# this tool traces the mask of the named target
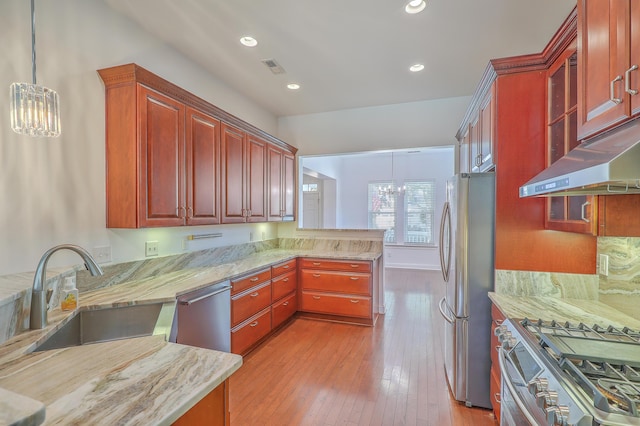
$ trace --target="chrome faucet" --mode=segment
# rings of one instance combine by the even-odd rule
[[[46,266],[49,259],[53,253],[62,249],[67,249],[75,252],[83,258],[86,267],[93,276],[103,275],[103,271],[90,254],[84,249],[76,245],[67,244],[64,244],[53,247],[45,252],[39,262],[36,270],[33,283],[30,316],[30,329],[41,329],[47,326],[47,314],[49,297],[44,290],[46,276]]]

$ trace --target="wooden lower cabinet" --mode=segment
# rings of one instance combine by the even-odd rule
[[[499,352],[500,344],[494,332],[495,328],[499,327],[506,318],[504,314],[494,305],[492,305],[492,324],[490,332],[491,336],[491,379],[490,383],[491,401],[494,413],[494,414],[499,424],[500,421],[501,381],[501,374],[499,364]]]
[[[272,328],[274,329],[284,323],[290,318],[294,315],[298,308],[297,303],[297,292],[294,291],[286,297],[272,305]]]
[[[300,311],[306,314],[315,314],[328,315],[327,319],[337,320],[342,319],[346,320],[356,319],[358,323],[373,324],[374,320],[373,307],[373,285],[372,262],[366,261],[348,261],[307,258],[300,261],[300,270],[299,274],[301,291],[299,297]]]
[[[230,424],[229,403],[229,381],[227,379],[208,394],[181,417],[172,424],[175,426],[195,426],[199,425],[216,426],[227,426]]]
[[[237,354],[245,354],[258,342],[264,337],[268,335],[272,329],[271,324],[271,306],[269,306],[252,317],[235,327],[231,331],[231,352]]]
[[[234,327],[259,311],[271,305],[271,281],[267,281],[267,282],[251,288],[242,293],[232,296],[231,301],[231,326]]]
[[[371,297],[366,297],[318,292],[306,291],[303,290],[301,297],[301,311],[323,313],[334,315],[352,317],[371,318]]]

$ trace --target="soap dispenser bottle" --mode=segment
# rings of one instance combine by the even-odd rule
[[[75,284],[75,277],[65,277],[65,280],[62,292],[61,305],[61,310],[66,311],[75,310],[78,305],[78,291]]]

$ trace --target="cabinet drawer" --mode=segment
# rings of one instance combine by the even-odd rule
[[[231,330],[231,352],[237,354],[242,354],[253,345],[271,331],[271,307],[268,307],[238,326]]]
[[[262,309],[263,309],[271,304],[271,283],[267,282],[240,294],[231,297],[231,327],[235,326]]]
[[[296,270],[297,263],[297,259],[292,259],[290,260],[271,267],[272,277],[276,277],[283,274]]]
[[[272,280],[272,300],[276,301],[295,290],[297,287],[297,275],[295,270],[294,270],[286,274],[277,277]]]
[[[278,326],[291,317],[297,310],[297,293],[293,292],[288,296],[283,299],[272,306],[272,329]]]
[[[305,289],[353,294],[357,294],[370,295],[370,274],[339,272],[335,272],[303,269],[301,272],[301,280],[302,288]]]
[[[231,280],[232,289],[231,294],[236,294],[256,285],[269,280],[271,277],[271,268],[268,268],[249,275]]]
[[[371,318],[371,298],[367,297],[342,295],[303,291],[301,299],[301,311],[312,312],[354,317]]]
[[[506,318],[502,312],[500,310],[495,304],[491,304],[491,314],[494,325],[495,326],[501,325],[502,323]]]
[[[316,269],[321,269],[342,271],[371,272],[371,262],[365,261],[343,261],[337,260],[315,259],[312,258],[308,259],[301,259],[300,264],[301,268]]]

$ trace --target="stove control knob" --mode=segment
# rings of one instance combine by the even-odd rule
[[[557,405],[558,401],[558,393],[554,391],[550,391],[545,391],[539,392],[535,394],[536,402],[539,407],[543,409],[547,409],[549,407],[553,407]]]
[[[528,383],[528,389],[531,394],[535,396],[539,393],[546,391],[547,391],[548,387],[548,380],[545,378],[535,378]]]
[[[494,335],[499,336],[504,333],[508,331],[507,327],[504,325],[500,325],[494,329]]]
[[[504,331],[497,335],[498,339],[499,342],[503,342],[512,337],[512,333],[509,331]]]
[[[570,412],[569,407],[560,405],[562,406],[556,406],[545,409],[549,426],[568,426],[568,420]]]
[[[502,347],[506,350],[508,350],[514,347],[518,342],[516,338],[510,337],[502,341]]]

